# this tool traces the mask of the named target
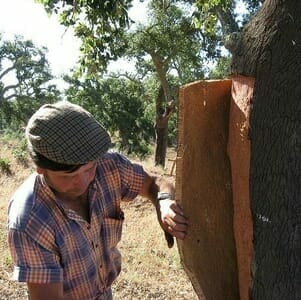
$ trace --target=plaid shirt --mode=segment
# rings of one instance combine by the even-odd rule
[[[42,176],[34,174],[17,190],[10,203],[9,210],[9,230],[8,239],[13,260],[15,264],[13,275],[14,280],[23,282],[42,283],[54,283],[63,282],[64,293],[74,299],[84,300],[95,299],[101,299],[104,293],[110,286],[121,270],[121,258],[116,246],[121,237],[123,220],[123,213],[120,208],[120,200],[133,200],[137,195],[143,184],[144,171],[141,166],[131,163],[124,157],[116,153],[107,153],[99,161],[97,168],[95,179],[89,187],[90,215],[90,224],[73,211],[65,207],[54,195],[50,189],[45,183]]]

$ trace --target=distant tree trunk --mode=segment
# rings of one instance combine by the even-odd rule
[[[174,101],[166,103],[164,91],[161,85],[156,102],[156,122],[155,126],[156,136],[155,162],[155,165],[160,165],[164,167],[165,165],[166,153],[168,141],[168,121],[170,117],[174,111],[175,105]]]
[[[288,299],[301,299],[301,125],[301,0],[266,0],[260,10],[250,21],[243,30],[233,53],[232,71],[234,75],[240,74],[255,78],[255,84],[250,119],[251,158],[250,167],[250,194],[252,215],[254,227],[254,257],[252,265],[252,285],[250,289],[250,299],[260,300],[265,299],[277,300]]]
[[[157,137],[155,155],[155,165],[160,165],[164,167],[165,166],[166,152],[167,148],[168,128],[167,122],[165,121],[163,116],[162,120],[157,121],[156,128],[156,135]]]

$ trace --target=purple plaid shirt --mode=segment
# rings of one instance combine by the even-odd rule
[[[74,299],[85,300],[100,299],[105,290],[110,287],[112,283],[119,273],[121,268],[120,254],[116,247],[121,238],[123,219],[123,213],[120,207],[120,200],[131,200],[135,198],[142,187],[144,174],[142,167],[132,163],[122,156],[116,153],[107,153],[99,161],[97,168],[95,179],[89,187],[90,215],[90,224],[73,211],[65,207],[54,195],[50,189],[45,183],[42,176],[34,174],[17,190],[10,203],[9,210],[9,229],[8,240],[13,260],[15,265],[13,275],[13,279],[21,282],[44,283],[54,283],[63,282],[64,293]]]

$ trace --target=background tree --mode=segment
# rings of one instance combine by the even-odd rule
[[[150,149],[147,145],[154,140],[153,124],[151,114],[153,104],[151,99],[145,97],[144,89],[143,85],[139,82],[123,78],[111,78],[101,79],[91,78],[83,80],[73,79],[67,79],[71,85],[67,92],[67,99],[73,102],[81,105],[87,109],[98,119],[99,119],[111,134],[116,148],[129,154],[138,154],[142,156],[149,154]]]
[[[215,67],[209,71],[208,78],[211,79],[224,79],[230,74],[230,70],[231,58],[229,54],[228,56],[224,56],[217,59]]]
[[[3,41],[0,35],[0,111],[1,117],[0,128],[9,127],[18,128],[25,125],[31,114],[43,103],[52,101],[58,98],[58,92],[54,84],[50,83],[53,78],[50,72],[48,62],[45,55],[47,49],[36,47],[30,40],[24,40],[20,37],[16,37],[13,41]]]
[[[80,61],[80,71],[89,75],[104,71],[107,69],[109,61],[115,60],[124,54],[127,44],[126,40],[123,38],[125,29],[129,27],[131,21],[128,17],[128,11],[131,7],[132,0],[121,0],[99,1],[89,0],[85,1],[63,0],[36,0],[40,3],[43,4],[47,12],[59,14],[61,24],[74,27],[75,35],[80,38],[82,42],[80,50],[83,54]]]
[[[105,70],[109,62],[121,56],[135,58],[138,72],[144,76],[155,73],[163,94],[159,90],[155,99],[156,103],[156,132],[157,136],[156,163],[164,166],[168,132],[168,120],[176,108],[177,92],[173,92],[169,77],[172,72],[178,73],[182,84],[203,77],[202,63],[205,56],[199,40],[200,35],[191,21],[191,5],[183,1],[149,1],[149,21],[131,28],[127,27],[132,24],[127,15],[127,11],[130,7],[130,1],[113,1],[99,3],[94,1],[81,2],[44,0],[40,1],[44,4],[48,11],[60,13],[62,22],[65,26],[74,26],[76,34],[82,41],[82,47],[81,74],[85,74],[87,77],[100,76],[101,72]],[[215,48],[211,44],[211,50]],[[210,39],[213,44],[214,39]]]
[[[202,66],[203,64],[202,50],[199,43],[197,33],[190,19],[190,12],[191,6],[181,2],[182,6],[173,5],[171,1],[149,1],[149,11],[148,22],[138,25],[136,29],[124,35],[129,42],[129,47],[126,53],[127,56],[136,60],[137,69],[144,74],[151,72],[155,74],[159,84],[158,92],[155,99],[156,107],[155,123],[156,137],[155,164],[165,166],[166,151],[168,139],[168,123],[170,118],[176,109],[177,97],[177,89],[172,85],[171,74],[178,74],[178,84],[182,84],[195,79],[203,78],[204,74]]]

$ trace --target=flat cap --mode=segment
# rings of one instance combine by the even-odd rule
[[[109,135],[102,125],[87,111],[78,105],[73,104],[67,101],[60,101],[54,104],[47,104],[42,106],[30,119],[26,128],[26,137],[29,144],[36,152],[55,162],[68,165],[80,165],[96,159],[100,157],[107,152],[111,145],[111,140]]]

